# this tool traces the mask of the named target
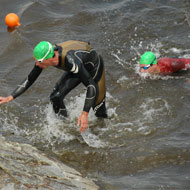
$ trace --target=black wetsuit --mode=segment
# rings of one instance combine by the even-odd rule
[[[99,55],[97,53],[88,43],[79,41],[68,41],[57,45],[55,45],[55,51],[58,51],[59,55],[59,63],[56,67],[65,71],[61,78],[57,83],[50,96],[50,99],[53,105],[54,112],[60,115],[67,116],[66,108],[63,100],[66,95],[81,82],[87,87],[87,91],[84,106],[83,111],[89,112],[90,108],[92,107],[97,117],[107,117],[105,102],[106,87],[105,86],[105,76],[104,65],[102,57]],[[24,81],[18,85],[16,89],[10,94],[15,98],[22,94],[24,92],[31,86],[41,73],[43,69],[35,65],[33,69]]]

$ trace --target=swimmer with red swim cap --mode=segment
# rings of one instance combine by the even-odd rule
[[[182,70],[190,68],[190,58],[161,58],[157,59],[154,53],[148,51],[143,54],[140,59],[140,72],[146,72],[152,74],[171,74],[179,71]]]

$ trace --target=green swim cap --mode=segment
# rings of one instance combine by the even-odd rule
[[[54,56],[54,48],[52,44],[46,41],[41,41],[41,42],[37,44],[35,48],[34,47],[33,55],[35,59],[42,62],[45,58],[46,59],[50,58]]]
[[[147,51],[149,52],[145,52],[141,57],[140,60],[140,64],[146,64],[144,65],[149,64],[156,64],[157,62],[157,61],[156,57],[154,53]]]

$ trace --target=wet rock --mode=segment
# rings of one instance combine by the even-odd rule
[[[99,189],[95,183],[89,179],[82,177],[80,173],[57,160],[53,158],[50,158],[40,151],[31,145],[12,142],[6,141],[4,137],[0,136],[0,189],[4,190],[8,189],[9,190],[28,190],[26,189],[35,190],[37,189],[42,190],[65,190],[63,189],[70,190],[95,190]]]

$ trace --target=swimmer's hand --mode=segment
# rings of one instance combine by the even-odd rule
[[[9,96],[7,97],[0,97],[0,104],[7,103],[13,100],[14,99],[13,96]]]
[[[80,126],[80,132],[84,132],[88,127],[88,112],[83,111],[80,116],[79,116],[77,125]]]

